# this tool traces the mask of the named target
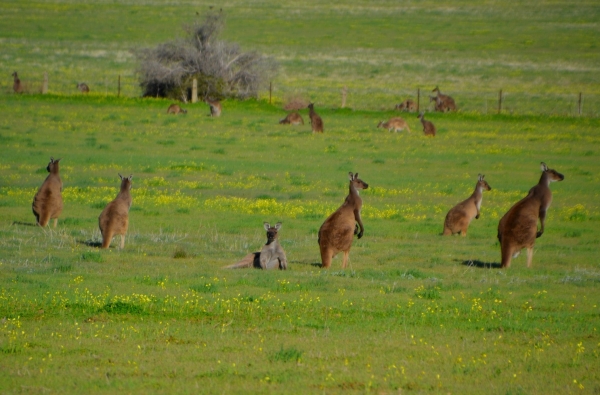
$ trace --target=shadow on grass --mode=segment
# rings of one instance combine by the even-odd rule
[[[102,246],[102,242],[98,241],[88,240],[77,240],[78,243],[81,244],[91,247],[94,247],[99,248]]]
[[[322,266],[321,262],[317,262],[303,261],[294,260],[288,262],[295,265],[302,265],[304,266],[309,265],[315,267],[321,268]]]
[[[490,269],[500,269],[501,267],[501,263],[492,263],[484,262],[477,260],[468,260],[464,261],[461,261],[461,264],[465,266],[481,268]]]
[[[30,226],[34,227],[38,226],[37,223],[30,223],[17,221],[13,221],[12,225],[15,225]]]

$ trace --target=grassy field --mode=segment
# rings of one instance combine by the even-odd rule
[[[422,135],[415,115],[405,117],[414,132],[394,134],[375,128],[377,121],[394,113],[322,109],[326,133],[320,137],[310,134],[310,126],[287,127],[276,124],[285,112],[261,102],[225,102],[223,118],[210,118],[205,104],[190,105],[186,116],[166,116],[167,101],[86,97],[1,95],[0,160],[0,318],[0,392],[178,393],[419,392],[450,393],[592,393],[600,390],[599,282],[598,249],[598,119],[430,114],[440,133],[433,139]],[[533,269],[525,268],[525,257],[517,258],[509,270],[499,270],[500,250],[495,236],[498,219],[539,180],[541,160],[566,175],[563,182],[553,184],[554,197],[544,236],[537,241]],[[330,270],[320,270],[316,232],[326,216],[341,204],[347,192],[347,171],[357,171],[371,187],[363,192],[365,236],[353,244],[349,270],[341,271],[341,256],[335,259]],[[118,191],[118,173],[133,175],[131,223],[124,250],[98,251],[97,216]],[[65,209],[57,229],[36,229],[29,203],[45,176],[49,156],[60,157]],[[263,221],[283,221],[280,237],[292,267],[287,272],[221,269],[264,244]],[[484,194],[481,218],[472,224],[467,237],[439,237],[446,211],[471,193],[479,173],[484,173],[493,190]]]
[[[223,117],[211,118],[205,103],[183,105],[188,115],[167,116],[168,100],[140,99],[131,50],[172,39],[201,7],[194,2],[90,2],[25,0],[0,2],[0,67],[6,77],[0,81],[0,393],[400,393],[481,394],[600,393],[600,262],[599,258],[600,106],[598,2],[432,2],[353,1],[333,5],[321,2],[228,1],[221,4],[228,16],[225,38],[274,56],[281,64],[271,105],[264,99],[224,103]],[[509,270],[499,270],[500,248],[496,238],[498,220],[539,181],[541,160],[565,175],[565,181],[552,184],[553,196],[544,235],[537,240],[532,268],[527,269],[525,255],[514,260]],[[362,193],[365,236],[353,242],[349,269],[341,270],[341,255],[328,271],[321,269],[316,235],[323,220],[341,204],[348,192],[348,171],[356,172],[371,186]],[[452,114],[426,113],[439,129],[436,138],[425,138],[415,114],[403,114],[413,132],[390,133],[375,126],[393,115],[393,105],[421,88],[424,96],[436,85],[454,96],[461,110]],[[98,214],[118,192],[119,174],[133,175],[133,203],[125,249],[99,250]],[[46,176],[49,157],[60,158],[65,206],[56,229],[35,227],[30,202]],[[284,223],[279,236],[291,266],[289,271],[231,270],[222,269],[265,244],[263,221]],[[493,189],[484,193],[481,218],[472,223],[467,237],[440,237],[446,211],[471,194],[481,172]],[[286,115],[280,106],[294,94],[313,100],[326,125],[324,135],[313,135],[304,109],[305,126],[285,127],[276,122]],[[11,95],[13,69],[29,85],[31,94]],[[49,72],[50,95],[34,95],[44,72]],[[505,114],[494,114],[499,88],[506,92]],[[92,94],[83,97],[74,90],[79,81],[90,83]],[[339,110],[340,90],[349,86],[348,108]],[[584,92],[584,115],[574,118],[579,91]],[[117,75],[122,75],[122,97],[115,98]]]
[[[354,0],[333,5],[316,1],[271,1],[251,2],[234,0],[219,3],[228,16],[223,38],[240,43],[245,50],[260,50],[280,61],[281,71],[273,82],[276,102],[298,94],[322,106],[339,106],[341,87],[349,88],[348,106],[362,109],[388,109],[407,97],[416,98],[417,87],[421,89],[423,104],[427,105],[427,95],[436,84],[446,93],[453,95],[462,111],[495,114],[499,89],[504,89],[504,111],[522,114],[574,115],[577,111],[578,92],[583,92],[583,114],[596,116],[600,115],[600,24],[600,7],[597,1],[551,1],[472,2],[468,1],[372,1]],[[40,87],[44,72],[48,72],[50,92],[74,94],[76,83],[86,81],[96,94],[116,94],[118,75],[122,82],[122,94],[135,98],[141,94],[135,75],[136,63],[132,51],[183,36],[182,25],[191,23],[197,11],[201,15],[208,6],[186,1],[172,1],[166,7],[162,1],[93,2],[9,0],[0,4],[0,43],[2,47],[0,91],[9,91],[12,85],[10,74],[15,69],[34,91]]]

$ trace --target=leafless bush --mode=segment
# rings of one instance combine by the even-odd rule
[[[144,96],[163,97],[186,101],[191,97],[192,81],[197,78],[198,95],[218,100],[226,98],[237,98],[242,99],[258,96],[258,92],[276,71],[277,65],[273,59],[254,51],[244,53],[237,44],[218,40],[218,36],[224,26],[224,13],[211,11],[206,16],[204,22],[196,23],[184,28],[189,37],[160,44],[156,47],[139,50],[135,53],[139,63],[138,73]]]

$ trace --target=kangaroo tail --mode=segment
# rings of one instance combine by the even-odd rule
[[[111,231],[106,231],[106,232],[102,234],[103,238],[102,247],[100,247],[104,249],[109,248],[109,247],[113,237],[113,232]]]
[[[245,256],[243,259],[236,263],[228,266],[224,267],[224,269],[234,269],[251,268],[255,266],[254,263],[256,259],[260,256],[260,252],[254,252],[256,253],[251,253]],[[260,263],[259,266],[260,268]]]

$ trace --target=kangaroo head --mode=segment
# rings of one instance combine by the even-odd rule
[[[488,183],[484,179],[485,176],[481,174],[479,174],[478,177],[478,185],[477,183],[478,188],[483,188],[481,189],[489,191],[492,189]]]
[[[422,112],[420,112],[417,117],[417,118],[422,119],[424,118],[424,113]]]
[[[264,222],[263,226],[267,233],[267,243],[265,244],[270,244],[277,239],[278,235],[278,232],[281,227],[282,223],[280,222],[276,223],[274,227],[271,227],[269,223],[268,222]]]
[[[58,172],[59,168],[59,160],[60,162],[61,158],[55,160],[52,156],[50,159],[50,161],[46,169],[47,169],[48,172],[53,173],[54,173]]]
[[[314,109],[314,104],[313,103],[309,103],[308,107],[306,107],[312,110]]]
[[[17,72],[15,71],[10,75],[12,76],[16,78],[17,78]]]
[[[438,92],[439,94],[440,91],[438,86],[437,86],[431,91],[434,92]]]
[[[132,187],[132,177],[134,176],[130,175],[129,177],[123,177],[120,173],[118,174],[121,180],[121,190],[129,191]]]
[[[549,169],[545,163],[541,161],[541,169],[543,173],[543,176],[546,176],[550,182],[560,181],[564,180],[564,175],[560,173],[553,169]]]
[[[368,184],[363,181],[364,180],[359,179],[359,175],[358,173],[354,174],[351,172],[349,172],[349,179],[352,186],[357,190],[366,189],[368,188]]]
[[[377,128],[381,128],[384,123],[384,121],[380,121],[377,126]]]

